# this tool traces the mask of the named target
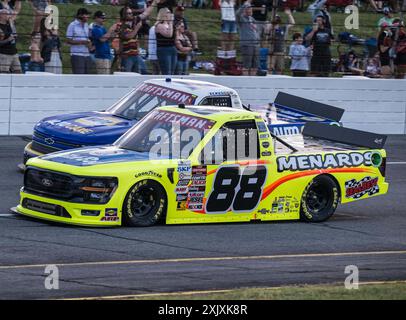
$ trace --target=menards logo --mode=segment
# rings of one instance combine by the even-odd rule
[[[361,165],[370,166],[372,165],[371,160],[371,156],[372,152],[358,153],[360,152],[352,152],[348,153],[323,154],[291,156],[282,156],[277,158],[278,172],[289,171],[299,171],[317,169],[337,168],[348,167],[357,167]]]

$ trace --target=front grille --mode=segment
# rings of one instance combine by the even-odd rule
[[[75,148],[83,147],[82,146],[81,144],[77,144],[71,143],[56,137],[52,137],[53,142],[53,144],[64,146],[63,150],[64,149],[68,149]],[[50,137],[38,132],[39,131],[34,131],[33,138],[34,142],[36,140],[41,142],[46,143],[46,139],[51,138],[51,137]]]
[[[36,151],[42,154],[46,154],[62,150],[57,148],[41,144],[35,141],[32,141],[32,145],[31,146],[32,150]]]
[[[74,183],[72,178],[68,175],[50,171],[38,169],[29,168],[25,171],[24,182],[24,189],[29,192],[33,194],[49,196],[53,198],[65,200],[71,198],[73,195],[74,189],[73,187]]]
[[[66,209],[61,206],[53,204],[38,201],[26,198],[24,200],[23,198],[22,206],[27,209],[47,214],[57,216],[69,218],[71,218],[71,216],[67,211]]]

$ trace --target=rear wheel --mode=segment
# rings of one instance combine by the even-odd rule
[[[158,182],[151,180],[144,180],[135,184],[128,193],[124,202],[123,213],[123,220],[126,225],[133,226],[151,226],[163,220],[166,214],[167,202],[166,194],[164,189]]]
[[[339,190],[335,181],[330,177],[326,175],[320,175],[315,178],[308,184],[303,193],[301,200],[301,219],[308,222],[321,222],[327,220],[334,214],[339,202]]]

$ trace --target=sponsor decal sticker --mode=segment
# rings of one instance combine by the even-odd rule
[[[265,142],[262,142],[262,147],[264,148],[268,148],[270,145],[271,144],[267,141],[263,141]]]
[[[203,197],[190,197],[189,195],[189,203],[203,203]]]
[[[182,211],[186,210],[186,201],[180,201],[182,202],[177,202],[177,210]]]
[[[167,100],[170,100],[176,103],[182,103],[184,104],[193,105],[197,97],[196,95],[191,94],[177,90],[164,87],[158,85],[148,84],[142,84],[137,90],[150,94],[154,96],[161,97]]]
[[[350,180],[345,182],[345,188],[346,198],[349,198],[358,199],[362,197],[366,194],[370,196],[379,192],[378,180],[378,176],[373,178],[369,176],[368,176],[358,181],[355,179]]]
[[[205,190],[205,185],[203,186],[190,186],[189,188],[189,192],[203,192],[204,194]]]
[[[176,186],[187,186],[189,184],[190,180],[188,179],[186,180],[180,180],[178,181]]]
[[[192,181],[191,185],[189,188],[187,206],[189,210],[194,211],[202,210],[203,208],[204,198],[206,186],[207,166],[193,166],[192,171],[191,169],[192,175],[191,179]]]
[[[175,189],[175,193],[177,194],[181,194],[189,192],[188,191],[188,187],[186,186],[177,186]]]
[[[200,180],[192,179],[192,184],[190,185],[195,186],[205,186],[206,184],[206,180],[204,179]]]
[[[287,126],[283,125],[281,126],[273,127],[272,130],[273,133],[278,136],[283,135],[295,135],[300,134],[300,128],[304,126],[302,124],[299,128],[299,126]]]
[[[195,116],[191,116],[179,113],[166,111],[161,111],[153,113],[152,119],[164,123],[173,123],[179,122],[181,125],[186,127],[200,130],[211,129],[215,123],[214,121],[204,118]]]
[[[122,119],[113,117],[99,117],[95,116],[93,117],[81,118],[74,121],[77,123],[87,126],[113,126],[123,121]]]
[[[188,209],[192,211],[202,210],[203,208],[203,204],[189,203],[188,205]]]
[[[265,123],[262,121],[258,121],[256,122],[258,130],[261,133],[267,132],[267,129]]]
[[[318,169],[353,167],[357,167],[362,165],[371,166],[371,152],[359,153],[361,152],[351,152],[349,153],[337,153],[333,154],[328,153],[323,155],[321,154],[308,155],[290,156],[284,157],[286,156],[278,157],[277,160],[278,172],[289,171],[300,171]]]
[[[188,196],[191,197],[200,197],[200,198],[204,197],[205,192],[204,191],[200,191],[198,192],[189,192]]]
[[[267,208],[263,208],[257,211],[257,212],[264,215],[271,212],[269,211],[271,210],[265,209]]]
[[[105,216],[101,218],[101,221],[117,221],[119,220],[118,213],[118,209],[116,208],[106,208],[105,211]]]
[[[185,178],[188,182],[191,178],[191,173],[189,172],[180,172],[179,175],[179,180],[182,181],[180,180],[185,180]]]
[[[153,176],[158,178],[162,178],[162,175],[153,171],[149,170],[151,171],[146,171],[138,173],[135,174],[135,178],[138,178],[144,176]]]
[[[281,197],[275,197],[273,203],[272,201],[271,209],[270,213],[295,213],[299,211],[300,206],[299,202],[295,197],[291,196],[285,196]]]
[[[178,202],[182,201],[186,201],[188,197],[187,193],[183,194],[178,194],[176,197],[176,201]]]
[[[201,174],[199,175],[207,175],[207,166],[194,166],[192,169],[192,173],[195,175]]]
[[[93,130],[87,128],[81,127],[83,126],[76,125],[67,121],[61,121],[56,119],[54,120],[49,120],[44,122],[47,124],[52,125],[57,127],[64,128],[77,133],[84,134],[88,134],[93,132]]]

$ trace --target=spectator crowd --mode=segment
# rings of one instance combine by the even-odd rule
[[[196,66],[202,53],[199,46],[198,35],[202,30],[191,28],[185,11],[193,5],[198,8],[203,6],[204,1],[162,0],[110,0],[110,4],[117,7],[118,20],[97,8],[99,0],[85,0],[65,30],[60,30],[49,23],[50,5],[68,4],[68,0],[29,0],[33,21],[27,55],[18,51],[18,19],[22,5],[20,0],[0,0],[0,73],[19,73],[28,71],[47,72],[61,74],[67,67],[75,74],[108,74],[118,71],[145,74],[188,75],[192,64]],[[402,13],[406,8],[406,2],[366,0],[366,4],[377,14],[376,37],[362,39],[348,32],[334,33],[331,9],[342,9],[355,2],[346,0],[319,0],[303,5],[307,11],[308,23],[301,32],[297,32],[299,26],[295,20],[295,13],[305,1],[293,0],[219,0],[212,3],[213,8],[221,10],[221,18],[218,29],[221,33],[216,54],[208,65],[215,74],[244,75],[290,74],[295,77],[314,76],[328,77],[333,73],[348,75],[360,75],[377,78],[406,78],[406,33]],[[62,59],[62,43],[69,46],[70,62]],[[115,22],[109,27],[105,24],[108,19]],[[332,52],[336,47],[338,52],[338,59]],[[284,12],[283,19],[279,12]]]

